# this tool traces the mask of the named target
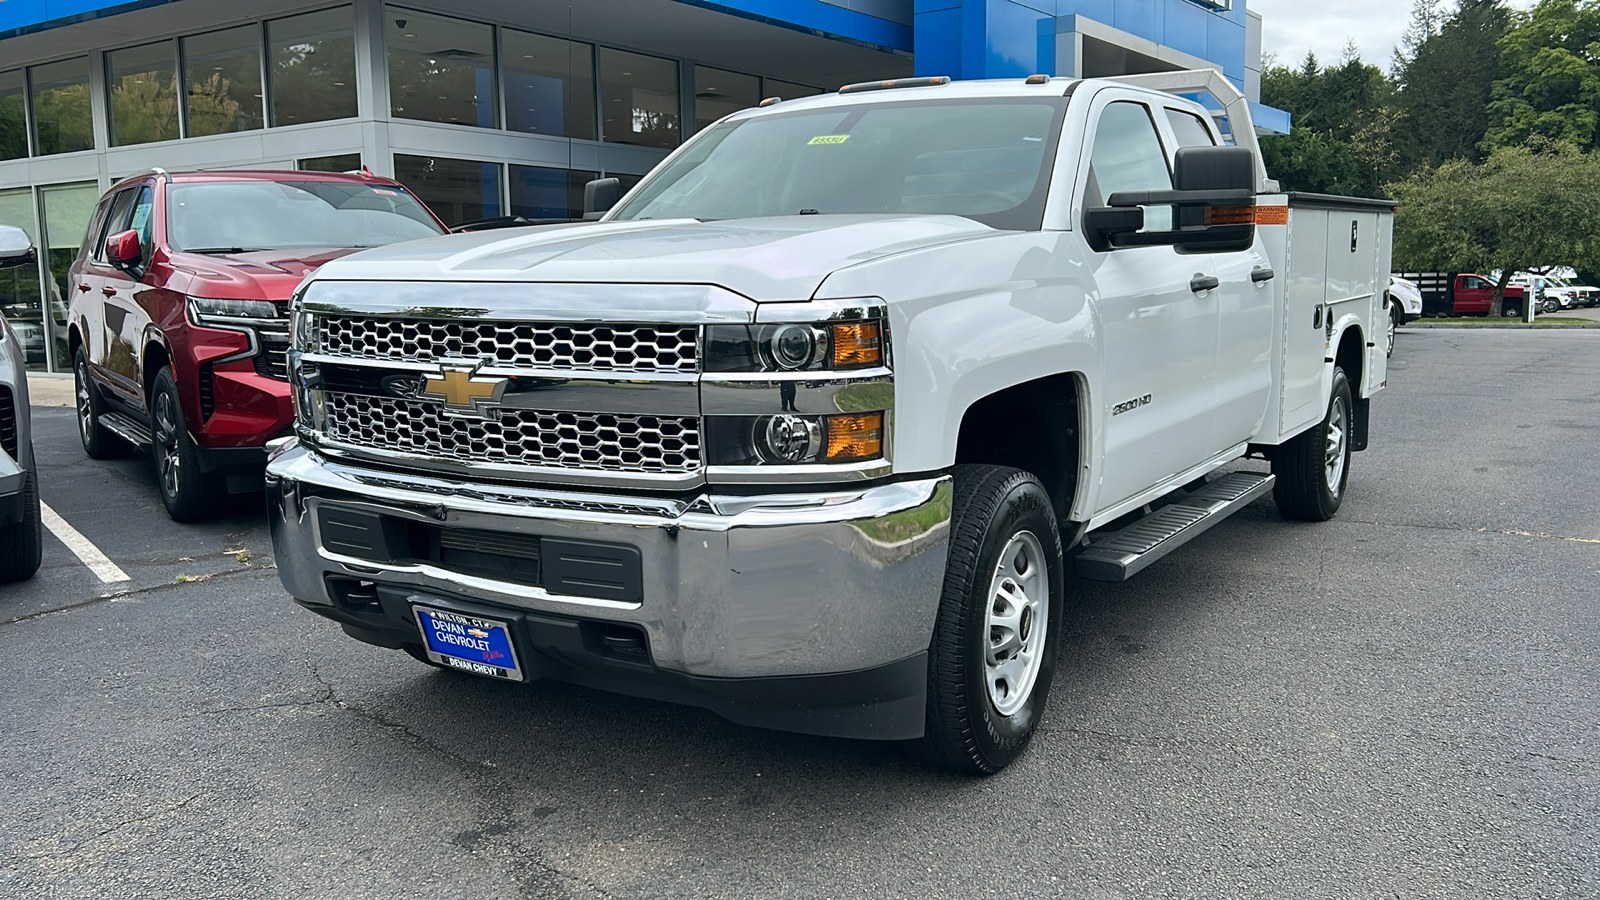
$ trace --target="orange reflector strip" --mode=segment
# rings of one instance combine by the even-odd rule
[[[1205,209],[1205,216],[1204,220],[1206,225],[1230,225],[1253,224],[1255,220],[1255,208],[1247,206],[1237,207],[1209,207]]]
[[[883,445],[883,412],[865,414],[839,415],[827,417],[826,422],[827,445],[825,459],[832,462],[868,459],[881,456]]]
[[[1288,220],[1288,206],[1258,206],[1255,210],[1255,221],[1257,225],[1286,225]]]
[[[880,325],[874,321],[832,325],[832,362],[834,368],[880,365],[883,359]]]

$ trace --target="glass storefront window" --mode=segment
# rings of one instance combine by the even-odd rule
[[[39,271],[38,266],[20,266],[0,270],[0,311],[11,325],[21,347],[25,362],[31,368],[43,368],[46,361],[46,339],[44,331]],[[22,189],[0,191],[0,224],[22,228],[37,247],[39,243],[35,224],[32,189]]]
[[[39,244],[50,278],[47,284],[49,314],[44,323],[50,343],[50,367],[56,371],[69,371],[72,363],[68,354],[67,301],[69,297],[69,271],[81,248],[87,228],[95,210],[100,193],[94,181],[41,187],[44,239]]]
[[[508,130],[592,140],[596,138],[593,46],[586,44],[503,28],[502,43],[506,106],[506,126]]]
[[[171,40],[106,53],[106,63],[110,116],[110,140],[113,147],[175,139],[179,137],[175,44]]]
[[[297,161],[296,169],[303,171],[328,172],[340,173],[361,170],[362,164],[360,153],[351,153],[336,155],[301,159]]]
[[[454,226],[462,223],[501,215],[501,168],[498,164],[446,158],[403,155],[394,156],[396,179],[434,211],[447,225]]]
[[[677,62],[603,47],[600,52],[602,88],[603,141],[663,148],[676,147],[681,141],[679,117],[679,83]]]
[[[766,79],[764,87],[764,97],[777,97],[788,100],[811,96],[819,95],[825,92],[823,89],[815,87],[773,79]]]
[[[41,156],[93,149],[95,145],[92,125],[89,86],[89,62],[86,56],[33,67],[30,72],[32,106],[35,123],[35,149]]]
[[[195,136],[221,134],[258,129],[263,126],[264,95],[261,82],[260,32],[256,25],[248,25],[182,39],[185,74],[188,135]]]
[[[0,73],[0,160],[20,159],[28,155],[24,72],[20,69]]]
[[[493,26],[387,6],[385,19],[391,108],[394,117],[491,128],[496,126],[493,37]]]
[[[598,172],[512,165],[509,170],[510,214],[532,219],[553,218],[581,219],[583,214],[584,190],[587,183],[599,177]]]
[[[274,127],[353,117],[357,115],[357,100],[352,7],[347,6],[271,21],[266,24],[270,66],[269,121]]]
[[[761,102],[761,83],[759,77],[701,66],[695,66],[695,128],[697,132],[727,115],[740,110],[756,107]]]

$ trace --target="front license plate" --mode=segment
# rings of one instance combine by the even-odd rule
[[[457,613],[417,606],[414,611],[426,643],[427,654],[435,663],[469,673],[503,680],[524,681],[506,623]]]

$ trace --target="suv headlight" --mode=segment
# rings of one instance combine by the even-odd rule
[[[189,297],[189,312],[193,324],[210,327],[234,327],[245,325],[278,322],[281,318],[276,304],[271,301],[224,299]]]
[[[851,308],[839,309],[837,304],[798,304],[773,311],[792,321],[709,326],[705,329],[701,389],[705,451],[712,482],[813,481],[879,477],[889,473],[894,392],[886,316],[881,301],[854,301]],[[817,314],[815,321],[805,321],[802,309]]]

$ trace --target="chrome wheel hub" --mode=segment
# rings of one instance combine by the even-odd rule
[[[985,618],[985,679],[990,701],[1001,715],[1010,716],[1020,710],[1030,697],[1042,665],[1045,640],[1048,633],[1049,597],[1048,571],[1042,543],[1031,531],[1022,531],[1013,536],[1002,551],[991,581]]]
[[[1349,411],[1344,397],[1335,397],[1329,415],[1325,437],[1325,473],[1327,486],[1332,496],[1336,498],[1340,495],[1347,456],[1346,452],[1349,424]]]
[[[77,417],[81,438],[86,442],[91,438],[93,423],[90,390],[86,375],[80,367],[75,369]]]

